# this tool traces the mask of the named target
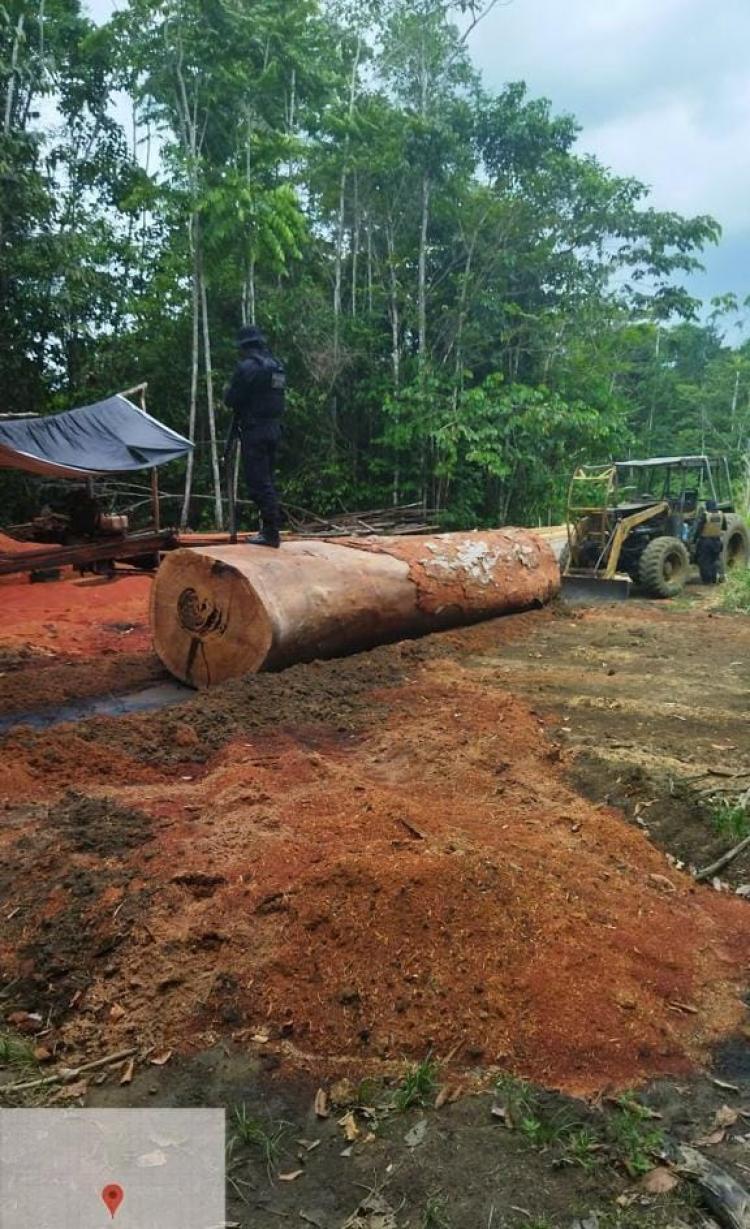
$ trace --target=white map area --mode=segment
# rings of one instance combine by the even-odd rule
[[[225,1111],[205,1109],[35,1109],[0,1110],[0,1229],[222,1229],[225,1222]],[[102,1198],[103,1187],[117,1183],[125,1196],[113,1219]]]

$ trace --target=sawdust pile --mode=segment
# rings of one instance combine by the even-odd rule
[[[627,1085],[645,1076],[686,1071],[715,1040],[742,1026],[741,980],[750,950],[746,904],[694,885],[612,810],[591,805],[566,785],[560,754],[538,715],[514,695],[475,679],[466,651],[511,633],[496,623],[479,631],[435,638],[418,649],[400,646],[234,685],[169,714],[83,729],[93,761],[121,735],[118,754],[125,758],[108,783],[94,765],[95,787],[72,768],[73,733],[57,732],[55,777],[46,799],[29,754],[45,755],[34,735],[10,743],[23,755],[35,802],[24,802],[8,788],[0,854],[0,891],[11,918],[0,936],[0,963],[6,978],[20,978],[13,1007],[52,1012],[58,1044],[69,1052],[103,1052],[133,1039],[193,1051],[224,1036],[292,1061],[367,1070],[394,1059],[435,1054],[463,1067],[495,1065],[577,1093]],[[265,686],[269,709],[259,717],[257,702]]]

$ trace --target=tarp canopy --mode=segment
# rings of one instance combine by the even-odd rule
[[[0,422],[0,468],[15,468],[38,474],[76,479],[103,474],[154,468],[187,454],[194,447],[189,441],[152,417],[120,393],[101,402],[47,417]]]

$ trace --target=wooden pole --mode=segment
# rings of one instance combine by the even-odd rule
[[[528,530],[506,529],[485,532],[424,536],[288,541],[278,550],[246,545],[181,549],[165,557],[152,588],[151,618],[155,649],[173,675],[201,689],[235,676],[320,658],[340,656],[380,644],[544,604],[560,590],[560,570],[550,545]]]

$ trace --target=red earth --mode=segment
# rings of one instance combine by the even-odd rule
[[[617,617],[602,611],[580,620],[547,610],[349,658],[236,681],[173,710],[39,730],[15,728],[4,737],[0,767],[0,888],[6,920],[0,938],[0,967],[13,986],[8,1010],[40,1011],[51,1023],[50,1042],[61,1056],[100,1054],[129,1043],[193,1052],[225,1036],[290,1063],[368,1072],[431,1052],[455,1067],[514,1071],[553,1087],[589,1094],[663,1073],[681,1073],[705,1059],[711,1044],[744,1026],[743,988],[750,949],[746,902],[696,885],[611,806],[589,802],[570,784],[571,757],[553,731],[556,723],[519,682],[505,682],[502,663],[528,643],[530,658],[555,660],[554,638],[573,632],[581,645],[609,633]],[[79,658],[93,672],[107,648],[150,661],[146,623],[149,578],[130,576],[98,586],[4,584],[3,652],[35,651],[8,674],[40,680],[39,652]]]

